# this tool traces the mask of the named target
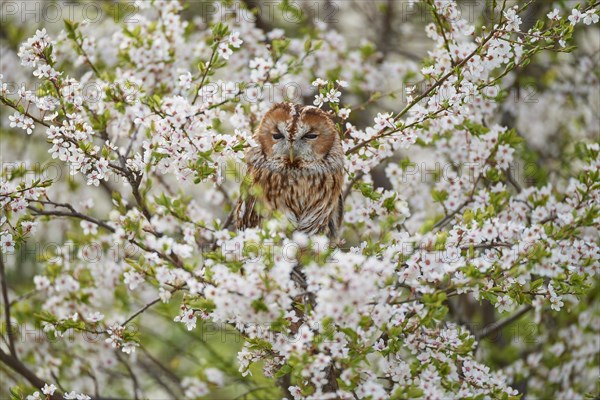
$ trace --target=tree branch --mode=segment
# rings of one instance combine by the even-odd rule
[[[0,361],[12,369],[27,380],[31,385],[37,388],[41,388],[47,383],[37,376],[15,357],[11,356],[0,349]],[[49,397],[53,400],[61,400],[62,398],[61,394],[57,390],[54,395]]]
[[[483,48],[487,42],[493,38],[497,31],[493,30],[488,36],[483,39],[479,46],[457,64],[456,67],[451,70],[439,79],[423,93],[418,96],[393,118],[395,122],[403,116],[413,107],[439,87],[455,73],[455,71],[464,65]],[[351,154],[373,141],[390,135],[398,131],[398,129],[394,129],[386,132],[386,128],[384,128],[371,138],[359,143],[347,151],[346,154]]]
[[[31,206],[26,207],[35,213],[35,215],[42,216],[58,216],[75,218],[87,221],[95,224],[99,226],[112,232],[116,230],[106,223],[102,221],[81,213],[76,211],[69,212],[56,210],[42,210],[38,208]],[[48,202],[35,201],[44,204]]]

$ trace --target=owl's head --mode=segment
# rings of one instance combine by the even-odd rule
[[[335,126],[328,114],[319,108],[288,103],[278,103],[271,107],[264,116],[255,134],[262,151],[267,159],[280,162],[288,167],[302,167],[325,159],[334,149],[336,153],[341,152],[341,141]]]

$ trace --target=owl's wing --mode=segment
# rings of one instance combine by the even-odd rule
[[[237,230],[241,230],[258,226],[261,222],[262,216],[259,197],[254,184],[254,179],[251,173],[245,176],[240,186],[240,197],[233,211],[233,218],[234,226]]]
[[[256,196],[250,194],[246,194],[241,196],[234,210],[234,227],[239,230],[255,227],[259,225],[261,221],[261,217],[258,209]]]
[[[338,238],[343,222],[344,202],[342,193],[340,195],[336,205],[331,215],[327,225],[326,234],[329,238]]]

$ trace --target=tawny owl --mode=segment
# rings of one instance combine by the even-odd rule
[[[242,196],[234,211],[234,221],[237,229],[253,227],[275,210],[282,212],[298,230],[310,234],[321,233],[333,239],[339,234],[343,213],[343,200],[342,195],[344,155],[340,137],[335,125],[327,113],[317,107],[296,105],[291,103],[279,103],[271,107],[264,116],[254,134],[258,146],[249,148],[246,153],[246,159],[248,170],[254,189]]]

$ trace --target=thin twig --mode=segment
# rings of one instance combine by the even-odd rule
[[[343,191],[342,199],[345,200],[351,192],[354,185],[356,183],[366,174],[362,171],[359,171],[348,185],[344,192]]]
[[[115,353],[119,361],[125,366],[132,381],[134,394],[134,399],[137,400],[139,399],[138,392],[140,389],[139,382],[136,375],[135,374],[132,369],[119,353],[117,350]]]
[[[434,226],[434,229],[440,228],[442,227],[448,222],[458,213],[470,202],[472,201],[472,198],[469,198],[459,205],[454,211],[447,215],[441,220],[437,222]]]
[[[146,361],[137,362],[146,373],[148,375],[155,380],[157,384],[162,387],[165,391],[171,395],[172,399],[176,400],[180,398],[180,395],[176,394],[172,388],[164,381],[160,373],[160,371],[156,370],[153,366]]]
[[[441,32],[445,47],[453,67],[455,66],[455,61],[451,53],[449,45],[449,41],[446,35],[445,29],[438,13],[435,4],[431,1],[427,1],[431,8],[431,11]]]
[[[6,277],[6,273],[5,269],[4,258],[0,255],[0,275],[1,283],[2,295],[4,306],[5,320],[9,347],[11,355],[16,358],[17,356],[15,344],[14,332],[11,325],[11,311],[10,309],[11,305],[9,300],[8,291],[8,287]]]
[[[140,346],[141,351],[144,353],[146,357],[160,369],[161,369],[170,380],[178,385],[180,385],[180,379],[172,370],[168,368],[159,360],[150,353],[144,346]]]
[[[233,399],[233,400],[246,399],[248,395],[256,392],[269,389],[269,390],[274,388],[270,386],[260,386],[248,390],[247,392],[241,394]]]
[[[476,335],[477,339],[480,340],[490,336],[518,319],[532,309],[534,307],[531,305],[526,305],[519,310],[511,316],[497,322],[489,326],[484,328],[480,333]]]
[[[121,326],[125,326],[126,325],[138,316],[157,303],[161,300],[160,297],[155,299],[148,303],[133,314],[123,323],[122,322]]]
[[[510,172],[510,170],[508,169],[504,171],[507,178],[507,181],[514,187],[517,192],[517,193],[521,193],[522,189],[521,185],[517,182]]]

